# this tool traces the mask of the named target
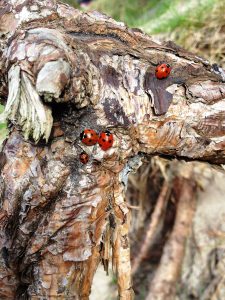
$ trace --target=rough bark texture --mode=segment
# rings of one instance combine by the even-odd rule
[[[128,234],[130,216],[124,198],[128,174],[138,168],[144,155],[159,155],[189,159],[196,159],[218,164],[225,163],[225,127],[224,123],[225,109],[225,74],[221,69],[169,42],[160,44],[138,30],[132,29],[97,12],[83,13],[68,6],[49,0],[9,0],[0,0],[0,94],[2,102],[6,103],[5,114],[11,129],[2,151],[0,189],[1,193],[0,230],[1,243],[0,268],[0,299],[10,299],[27,297],[34,299],[88,299],[91,288],[92,278],[101,259],[108,269],[111,248],[114,269],[118,275],[119,299],[133,299],[130,274],[130,254]],[[114,135],[115,141],[112,148],[105,152],[97,145],[90,147],[81,144],[79,137],[81,131],[86,128],[92,128],[98,131],[109,129]],[[172,73],[166,80],[157,80],[154,74],[155,66],[163,61],[172,65]],[[79,162],[79,155],[84,149],[91,158],[86,166]]]

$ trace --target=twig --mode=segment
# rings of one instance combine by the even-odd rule
[[[170,184],[166,181],[165,180],[159,196],[149,224],[148,227],[144,242],[137,257],[134,260],[132,268],[132,275],[134,275],[138,269],[139,266],[144,257],[145,257],[154,237],[156,230],[160,221],[160,217],[162,213],[165,208],[167,202],[170,189]]]
[[[131,209],[139,210],[141,208],[139,206],[135,206],[128,204],[127,203],[127,207]]]
[[[177,203],[178,201],[177,207],[176,218],[173,230],[164,248],[163,254],[161,259],[160,264],[152,281],[150,287],[149,294],[146,299],[149,300],[172,300],[175,298],[176,284],[180,271],[184,255],[185,247],[186,240],[189,234],[195,209],[195,198],[196,186],[195,182],[191,179],[187,179],[180,177],[175,180],[174,185],[175,196]]]

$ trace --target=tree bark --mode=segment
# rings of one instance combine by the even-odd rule
[[[66,5],[50,0],[0,0],[0,97],[5,106],[5,114],[11,131],[1,153],[1,203],[0,218],[1,230],[0,299],[7,299],[47,299],[89,299],[92,279],[100,260],[107,270],[112,250],[113,267],[118,275],[119,299],[132,299],[133,293],[131,283],[130,252],[128,235],[130,215],[124,197],[129,173],[138,169],[144,156],[160,155],[172,158],[207,161],[214,164],[225,164],[225,128],[224,124],[225,108],[225,74],[223,70],[169,42],[160,44],[137,29],[128,29],[125,25],[97,12],[83,13]],[[98,145],[88,147],[80,142],[79,135],[86,128],[92,128],[99,132],[106,129],[114,134],[114,145],[109,151],[102,151]],[[155,66],[161,62],[169,63],[173,70],[167,79],[159,80],[155,78]],[[84,150],[91,156],[88,164],[82,166],[78,155]]]

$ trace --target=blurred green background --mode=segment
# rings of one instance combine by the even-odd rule
[[[1,120],[0,123],[0,147],[2,143],[7,135],[7,130],[6,125],[4,122],[3,124]],[[4,108],[1,104],[0,107],[0,114],[3,112]]]
[[[206,58],[212,63],[217,63],[225,69],[225,0],[122,0],[93,0],[88,6],[80,5],[81,0],[64,0],[62,1],[78,8],[85,10],[97,10],[113,17],[114,19],[125,22],[128,26],[140,28],[147,33],[155,36],[159,39],[170,39],[187,49],[197,54]],[[0,123],[0,142],[6,133],[5,125]],[[0,106],[0,112],[4,109]]]

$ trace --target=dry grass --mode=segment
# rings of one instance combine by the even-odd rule
[[[185,48],[195,53],[208,59],[212,63],[217,63],[225,68],[225,1],[219,1],[214,7],[210,14],[205,17],[204,23],[202,27],[196,29],[195,25],[187,28],[179,28],[174,31],[165,37],[172,40],[181,45]]]

